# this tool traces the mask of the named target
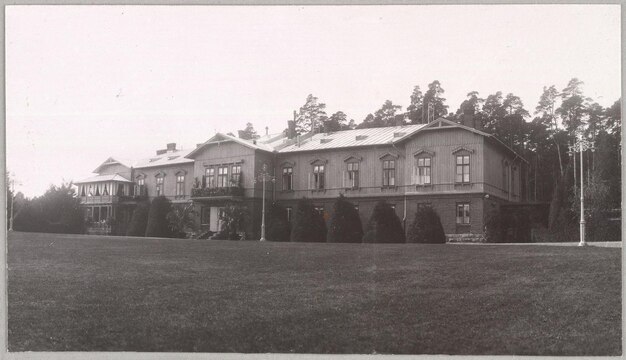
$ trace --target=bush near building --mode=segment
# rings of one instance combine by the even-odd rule
[[[400,220],[391,205],[382,199],[375,206],[372,215],[368,223],[367,231],[362,242],[385,243],[405,243],[405,234]]]
[[[154,199],[151,204],[147,222],[145,236],[148,237],[172,237],[172,232],[169,226],[169,223],[167,219],[167,215],[171,210],[172,206],[170,200],[163,196],[159,196]]]
[[[485,222],[485,241],[491,243],[526,243],[531,242],[531,236],[530,232],[531,226],[529,212],[525,209],[500,211],[490,214]]]
[[[444,244],[446,241],[444,230],[439,216],[433,208],[429,206],[419,208],[415,214],[415,218],[408,231],[407,238],[407,242],[412,243]]]
[[[305,197],[298,201],[294,215],[293,226],[291,230],[290,239],[293,242],[326,242],[326,226],[323,217],[319,212],[315,210],[314,206],[311,200]]]
[[[361,243],[363,236],[363,232],[362,225],[359,214],[354,205],[350,202],[341,194],[337,199],[334,205],[328,232],[327,241],[337,243],[341,242],[346,243]]]
[[[172,206],[171,211],[167,215],[168,220],[170,229],[172,233],[173,237],[180,238],[187,238],[188,234],[193,234],[195,230],[195,224],[194,217],[196,213],[193,208],[193,204],[189,203],[184,205],[178,205]]]
[[[273,202],[270,207],[268,213],[268,218],[266,232],[266,237],[268,241],[284,242],[288,242],[290,239],[290,232],[289,225],[287,217],[287,210],[281,205],[276,202]]]
[[[148,215],[150,210],[150,201],[141,201],[137,203],[131,218],[126,235],[129,236],[145,236],[148,219]]]
[[[212,239],[219,240],[240,240],[241,238],[240,233],[243,232],[246,219],[248,216],[247,209],[240,205],[234,205],[230,204],[223,208],[220,215],[221,227],[221,231],[212,237]]]

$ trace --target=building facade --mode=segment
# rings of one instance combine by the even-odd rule
[[[245,140],[229,135],[219,133],[190,151],[176,150],[175,144],[169,144],[167,149],[158,151],[156,156],[129,164],[110,158],[96,169],[97,176],[76,183],[90,224],[115,223],[121,228],[127,223],[134,204],[143,197],[166,196],[176,204],[190,204],[195,208],[198,228],[211,231],[220,230],[220,212],[231,203],[245,207],[249,215],[245,222],[245,237],[257,240],[260,236],[263,189],[260,173],[266,173],[265,196],[267,202],[276,201],[287,208],[288,218],[294,212],[297,201],[303,197],[310,198],[328,222],[335,199],[342,193],[357,207],[363,224],[367,224],[376,202],[383,199],[392,204],[406,228],[413,220],[416,210],[422,206],[431,206],[439,215],[450,242],[460,238],[480,238],[484,231],[485,219],[503,205],[519,203],[527,199],[526,161],[496,138],[472,127],[440,118],[430,123],[380,128],[350,130],[331,133],[311,133],[301,136],[292,136],[289,131],[285,134],[267,135],[255,140]],[[103,188],[107,188],[107,195],[103,195]]]

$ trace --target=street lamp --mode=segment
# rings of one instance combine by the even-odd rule
[[[258,182],[262,182],[263,186],[262,197],[262,217],[261,232],[261,236],[260,241],[266,241],[265,236],[265,205],[266,185],[266,181],[270,181],[275,184],[275,176],[273,176],[268,173],[268,169],[267,164],[263,164],[261,172],[257,176],[254,181],[255,185]]]
[[[585,237],[585,229],[584,206],[584,182],[583,159],[583,155],[584,151],[588,150],[595,151],[594,147],[593,142],[585,138],[582,131],[577,131],[577,135],[573,145],[569,145],[569,150],[573,155],[578,150],[580,153],[580,221],[580,239],[579,246],[586,246]],[[575,162],[575,156],[574,159]]]

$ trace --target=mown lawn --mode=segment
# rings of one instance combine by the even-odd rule
[[[8,276],[9,351],[130,351],[332,353],[460,354],[621,355],[621,248],[538,246],[515,246],[333,244],[272,243],[152,239],[12,233],[8,243]]]

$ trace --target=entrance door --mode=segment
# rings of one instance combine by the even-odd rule
[[[221,226],[220,215],[222,212],[222,208],[218,207],[211,207],[210,210],[210,223],[209,230],[214,232],[218,232],[221,230]]]

